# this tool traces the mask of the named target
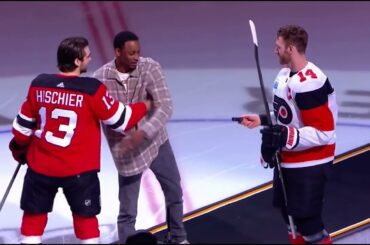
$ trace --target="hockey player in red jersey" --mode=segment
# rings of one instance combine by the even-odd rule
[[[32,81],[25,99],[18,114],[13,123],[13,138],[9,144],[14,159],[21,163],[27,163],[28,167],[24,180],[21,201],[21,208],[24,212],[21,227],[21,243],[27,244],[42,243],[41,238],[47,223],[47,213],[52,211],[54,199],[59,187],[61,187],[71,209],[75,234],[82,243],[98,243],[100,234],[97,216],[101,212],[100,195],[100,186],[98,175],[100,168],[100,154],[101,136],[100,121],[114,130],[123,134],[125,130],[135,126],[140,119],[145,115],[151,105],[149,101],[127,105],[115,100],[108,94],[106,86],[97,79],[79,76],[86,71],[91,58],[87,39],[81,37],[71,37],[62,41],[58,47],[57,56],[59,74],[41,74]]]
[[[326,244],[332,243],[330,236],[325,229],[322,218],[322,208],[324,196],[324,188],[333,163],[336,139],[335,127],[337,118],[337,108],[334,90],[329,81],[328,77],[315,65],[307,60],[305,55],[308,39],[308,34],[302,27],[294,25],[280,27],[277,33],[275,52],[279,59],[280,64],[284,66],[277,75],[273,85],[273,106],[274,112],[272,117],[275,122],[275,126],[267,126],[267,115],[247,114],[242,116],[241,124],[249,128],[254,128],[261,125],[265,126],[261,131],[262,135],[261,156],[262,163],[273,168],[278,164],[275,160],[274,153],[279,150],[279,158],[287,195],[287,207],[286,207],[280,180],[278,174],[278,168],[274,168],[273,191],[273,206],[280,208],[288,228],[289,238],[292,244],[301,243]],[[294,239],[289,225],[288,214],[293,218],[297,235]]]

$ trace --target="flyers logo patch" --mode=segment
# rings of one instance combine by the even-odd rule
[[[287,103],[286,102],[286,101],[279,97],[275,95],[274,97],[273,104],[275,117],[281,122],[286,125],[290,124],[293,118],[293,114],[291,109]]]

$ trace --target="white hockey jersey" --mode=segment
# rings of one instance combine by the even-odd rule
[[[281,149],[281,166],[287,168],[295,168],[311,166],[325,163],[334,159],[336,138],[335,127],[337,119],[337,108],[335,94],[334,90],[325,74],[316,66],[313,63],[309,62],[303,69],[296,73],[292,73],[290,68],[283,68],[278,74],[274,82],[273,89],[273,105],[276,122],[289,127],[287,145]]]

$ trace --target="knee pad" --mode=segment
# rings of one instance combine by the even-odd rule
[[[76,237],[82,240],[85,240],[94,238],[98,238],[100,235],[98,220],[97,220],[96,216],[90,217],[85,217],[74,214],[73,215],[73,221],[74,229]]]
[[[47,223],[47,213],[41,214],[32,214],[24,212],[23,214],[21,228],[21,234],[24,236],[42,236]]]

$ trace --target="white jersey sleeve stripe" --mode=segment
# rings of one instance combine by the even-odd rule
[[[130,106],[126,106],[126,112],[124,120],[122,125],[118,127],[115,129],[114,130],[118,132],[123,132],[125,130],[130,119],[132,114],[132,110]]]
[[[113,116],[103,121],[104,124],[109,125],[113,125],[119,121],[125,109],[125,106],[121,103],[119,103],[118,108],[116,112],[116,113],[113,114]]]
[[[119,102],[119,105],[116,113],[111,117],[106,120],[103,121],[103,123],[109,126],[115,131],[119,132],[123,132],[126,128],[130,118],[131,118],[132,112],[132,110],[130,106],[126,106],[122,104],[124,103]],[[117,125],[115,124],[120,123]],[[115,125],[114,126],[114,127],[111,126]]]

